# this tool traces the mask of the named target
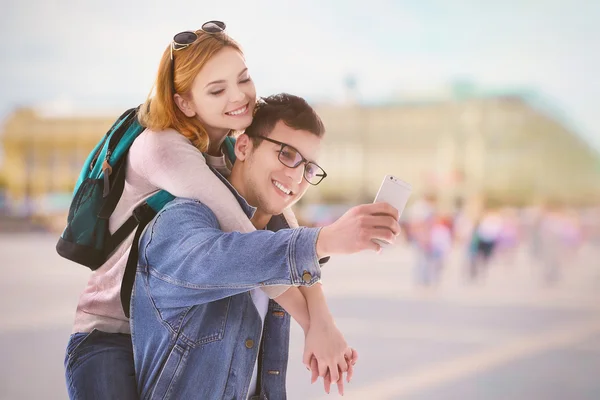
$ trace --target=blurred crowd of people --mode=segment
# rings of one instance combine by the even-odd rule
[[[441,207],[435,196],[425,196],[413,200],[402,214],[401,223],[404,235],[404,245],[414,250],[414,281],[418,286],[433,287],[440,283],[452,255],[458,256],[465,282],[483,282],[489,269],[493,267],[513,267],[524,266],[531,267],[542,285],[556,285],[568,270],[583,265],[600,265],[600,205],[593,207],[575,207],[558,203],[549,203],[525,207],[512,207],[478,203],[474,208],[459,203],[452,209]],[[296,213],[303,225],[324,226],[343,214],[351,206],[342,204],[334,205],[308,204]]]
[[[415,251],[415,282],[422,286],[434,286],[439,283],[451,253],[457,251],[463,253],[464,277],[468,282],[482,281],[491,265],[514,266],[523,255],[528,259],[524,262],[538,271],[541,282],[546,285],[556,284],[568,269],[579,264],[581,249],[588,245],[593,249],[600,250],[600,207],[574,208],[554,203],[536,207],[520,208],[484,206],[475,211],[459,205],[452,212],[442,212],[433,196],[427,196],[412,203],[403,214],[402,222],[408,243]]]

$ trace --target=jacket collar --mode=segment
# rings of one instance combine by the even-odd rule
[[[226,186],[234,195],[240,206],[244,212],[250,220],[256,212],[256,208],[248,204],[248,203],[231,184],[221,173],[211,166],[209,167],[213,172]]]
[[[283,229],[296,228],[298,225],[290,209],[289,212],[284,212],[281,214],[273,216],[267,225],[267,230],[276,231]],[[213,172],[226,186],[234,195],[240,206],[250,220],[256,212],[256,207],[251,206],[239,193],[227,179],[217,170],[210,166],[209,167]]]

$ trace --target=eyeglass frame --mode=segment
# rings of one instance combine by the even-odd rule
[[[185,49],[197,41],[199,37],[197,31],[182,31],[175,35],[172,40],[170,44],[171,75],[172,89],[174,95],[176,92],[175,87],[174,76],[175,72],[174,57],[173,52]],[[210,34],[215,34],[222,33],[226,30],[226,25],[223,21],[211,20],[203,23],[199,31],[201,31]],[[181,43],[177,42],[176,38],[183,34],[192,34],[196,37],[194,40],[188,43]],[[218,29],[214,29],[210,30],[206,28],[208,24],[212,24],[216,25]]]
[[[300,151],[293,146],[283,142],[278,141],[262,135],[259,135],[254,138],[259,138],[281,146],[278,152],[278,159],[280,163],[289,168],[294,169],[298,167],[302,164],[304,164],[303,177],[307,182],[313,186],[316,186],[322,182],[327,176],[327,174],[323,168],[314,162],[307,159],[302,155]],[[285,163],[281,160],[281,153],[285,147],[290,147],[300,155],[301,159],[296,165],[290,166]],[[310,182],[306,177],[306,164],[312,164],[318,167],[323,173],[320,180],[316,183]],[[319,176],[318,174],[314,176]]]

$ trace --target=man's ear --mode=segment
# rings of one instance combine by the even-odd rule
[[[242,161],[246,160],[253,148],[253,143],[249,136],[245,134],[241,134],[236,140],[235,147],[235,151],[236,159]]]
[[[191,101],[177,93],[175,94],[174,95],[174,99],[175,103],[180,110],[188,117],[193,117],[197,114],[196,113],[193,108],[193,105]]]

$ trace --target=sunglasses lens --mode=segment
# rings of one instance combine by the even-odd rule
[[[202,30],[208,33],[215,33],[222,32],[225,30],[226,26],[224,22],[220,21],[208,21],[202,25]]]
[[[176,34],[173,40],[175,49],[192,44],[197,38],[197,36],[195,32],[189,31],[185,31],[187,32],[183,32]]]

